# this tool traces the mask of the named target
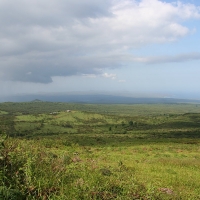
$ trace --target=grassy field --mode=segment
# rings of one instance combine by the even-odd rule
[[[200,106],[192,104],[176,104],[128,105],[90,105],[36,102],[38,103],[8,103],[0,104],[0,128],[1,132],[0,161],[0,177],[1,182],[0,189],[0,199],[61,199],[65,200],[94,199],[98,200],[119,199],[131,200],[136,199],[183,199],[190,200],[200,199]],[[67,112],[70,108],[71,112]]]

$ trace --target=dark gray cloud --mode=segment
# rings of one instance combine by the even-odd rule
[[[1,1],[0,6],[0,20],[1,24],[3,24],[7,26],[16,24],[17,25],[25,25],[29,26],[33,25],[48,26],[54,26],[65,25],[73,20],[78,19],[85,20],[83,19],[89,17],[94,18],[111,15],[109,9],[111,5],[111,1],[107,1],[103,2],[99,0],[86,0],[82,1],[74,0],[63,1],[59,0],[55,1],[56,0],[45,0],[41,1],[37,0],[26,1],[22,0],[17,0],[14,2],[11,0]]]
[[[98,74],[103,73],[97,69],[106,68],[112,68],[112,66],[120,67],[120,64],[116,61],[111,59],[110,61],[106,59],[102,59],[97,57],[86,57],[82,56],[76,57],[75,56],[71,57],[67,55],[64,58],[64,55],[51,56],[43,56],[34,58],[30,57],[30,60],[20,61],[12,64],[12,67],[6,68],[5,71],[10,76],[9,79],[13,81],[32,82],[49,83],[53,81],[51,77],[56,76],[69,76],[73,75],[92,74]]]
[[[100,74],[102,69],[119,67],[130,60],[123,60],[131,48],[141,47],[147,44],[156,43],[162,43],[174,41],[188,34],[191,31],[186,27],[180,24],[180,20],[183,20],[200,17],[199,9],[191,5],[164,3],[160,1],[149,1],[143,0],[139,1],[123,0],[113,0],[107,1],[95,0],[70,0],[66,1],[58,0],[32,0],[28,1],[22,0],[8,0],[0,2],[0,25],[1,29],[0,34],[0,79],[7,80],[30,82],[50,83],[53,76],[66,76],[86,74]],[[162,12],[157,12],[158,8]]]

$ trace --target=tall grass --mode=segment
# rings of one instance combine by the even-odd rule
[[[84,141],[87,145],[81,145],[70,142],[70,138],[65,136],[57,137],[51,139],[43,138],[33,140],[8,138],[2,142],[1,153],[1,184],[0,193],[3,199],[103,199],[199,199],[199,192],[200,185],[199,181],[200,176],[199,169],[200,165],[199,156],[200,147],[196,144],[190,144],[182,143],[182,139],[166,143],[157,143],[154,141],[150,141],[144,144],[138,144],[138,141],[132,142],[132,145],[125,145],[120,143],[119,137],[113,134],[112,138],[116,137],[114,146],[109,144],[89,145],[88,141]],[[104,135],[105,141],[110,138]],[[122,136],[128,142],[129,138]],[[71,143],[66,145],[66,140]]]

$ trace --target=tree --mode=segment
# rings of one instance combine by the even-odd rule
[[[133,124],[133,121],[129,121],[129,126],[133,126],[134,122]]]

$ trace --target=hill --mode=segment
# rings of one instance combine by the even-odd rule
[[[21,95],[11,96],[4,99],[0,100],[2,102],[8,101],[13,102],[26,102],[30,101],[35,102],[47,101],[52,102],[64,102],[77,103],[98,104],[155,104],[160,103],[165,104],[186,103],[192,103],[199,104],[200,100],[185,99],[167,98],[138,98],[125,96],[98,94],[37,94],[33,95]]]

